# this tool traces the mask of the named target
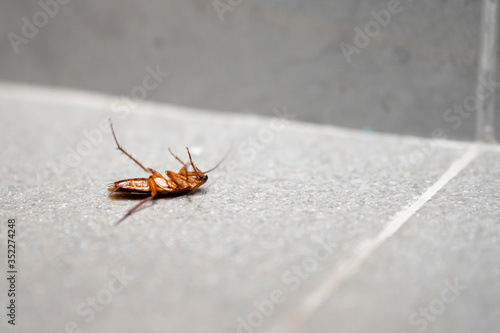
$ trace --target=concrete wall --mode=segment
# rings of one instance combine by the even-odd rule
[[[424,136],[431,136],[435,128],[441,128],[450,138],[473,139],[475,129],[475,116],[463,117],[450,110],[475,94],[481,30],[481,1],[459,0],[450,1],[424,0],[420,1],[398,0],[265,0],[218,0],[219,14],[212,0],[133,1],[129,0],[57,0],[28,1],[3,0],[0,5],[0,80],[75,88],[113,94],[129,94],[141,85],[149,67],[170,73],[159,86],[147,92],[147,99],[201,108],[272,115],[272,109],[285,106],[301,120],[358,128]],[[347,44],[357,49],[349,56],[343,53],[342,45],[348,48]],[[30,31],[25,27],[33,23],[39,24],[38,32]],[[357,31],[372,29],[364,40]],[[23,38],[23,29],[26,39],[13,41],[13,33]],[[382,16],[377,23],[374,13],[391,13]]]

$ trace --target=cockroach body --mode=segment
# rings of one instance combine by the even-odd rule
[[[114,224],[116,225],[120,223],[146,202],[161,196],[174,196],[188,194],[196,190],[208,180],[207,173],[217,168],[222,161],[217,164],[214,168],[204,172],[197,168],[193,162],[189,149],[186,147],[190,162],[189,164],[185,163],[168,149],[172,156],[180,162],[183,166],[178,173],[171,171],[165,171],[167,178],[163,176],[155,170],[145,167],[122,148],[118,142],[110,119],[110,125],[114,139],[118,149],[131,159],[145,171],[152,174],[147,178],[136,178],[126,179],[114,182],[109,185],[110,196],[114,194],[148,196],[131,209],[119,220]],[[192,167],[193,171],[188,171],[188,165]]]

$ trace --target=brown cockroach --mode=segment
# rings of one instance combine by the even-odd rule
[[[147,178],[133,178],[121,180],[109,184],[108,190],[111,192],[109,196],[113,194],[148,196],[140,202],[126,213],[122,218],[114,224],[117,225],[129,216],[136,210],[145,203],[155,198],[163,196],[176,196],[191,193],[197,189],[208,180],[207,173],[218,167],[223,160],[220,161],[216,166],[209,170],[204,172],[197,168],[193,162],[189,149],[186,147],[190,162],[189,165],[185,163],[168,148],[169,151],[176,160],[180,162],[183,166],[178,173],[166,170],[167,179],[158,172],[150,168],[145,167],[122,148],[118,142],[110,119],[109,121],[111,130],[118,149],[131,159],[145,171],[152,174]],[[190,164],[194,171],[187,171]]]

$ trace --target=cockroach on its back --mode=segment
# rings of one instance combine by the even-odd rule
[[[152,174],[147,178],[133,178],[121,180],[110,184],[108,189],[111,193],[108,195],[119,194],[148,196],[131,209],[119,220],[114,224],[117,225],[129,216],[136,210],[145,203],[159,196],[170,196],[187,194],[194,191],[206,182],[209,178],[206,174],[219,166],[222,160],[213,168],[204,172],[197,168],[193,162],[189,149],[186,147],[190,162],[186,164],[168,149],[172,156],[180,162],[183,166],[178,173],[166,170],[167,179],[158,172],[150,168],[145,167],[122,148],[118,142],[110,119],[109,121],[111,130],[118,149],[131,159],[145,171]],[[190,164],[193,171],[186,170]]]

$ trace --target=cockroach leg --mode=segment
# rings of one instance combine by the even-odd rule
[[[115,141],[117,145],[117,149],[118,149],[131,159],[137,164],[144,170],[149,173],[152,173],[152,169],[148,168],[145,167],[128,153],[121,147],[116,137],[111,120],[110,118],[109,121],[109,122],[112,133]]]
[[[168,189],[172,189],[174,187],[170,186],[170,185],[168,181],[165,177],[155,170],[153,169],[151,169],[151,171],[154,177],[157,178],[162,178],[165,182],[167,186]],[[155,185],[159,186],[156,183],[155,181]]]
[[[192,158],[188,147],[186,147],[186,148],[189,158],[192,168],[193,166],[193,170],[197,175],[197,176],[201,173],[202,173],[194,164],[192,160]]]
[[[156,188],[157,186],[152,175],[149,178],[149,183],[151,191],[151,196],[148,197],[143,200],[138,204],[131,209],[119,220],[114,224],[117,225],[127,218],[128,217],[141,206],[147,202],[153,199],[157,194],[157,190]]]
[[[187,165],[178,157],[171,151],[170,146],[168,149],[172,156],[180,162],[183,166],[179,172],[178,171],[178,175],[179,175],[183,176],[186,180],[188,179],[188,175],[191,173],[187,171],[188,165]]]
[[[182,179],[177,173],[170,171],[169,172],[167,169],[166,174],[169,178],[177,187],[179,189],[185,188],[188,184],[186,180]]]
[[[143,200],[138,204],[130,210],[119,220],[114,224],[117,225],[119,224],[128,217],[136,210],[145,203],[153,199],[154,197],[155,196],[150,196]]]
[[[168,149],[169,151],[175,159],[176,158],[183,166],[183,167],[178,173],[178,174],[184,176],[187,180],[188,176],[198,176],[203,173],[195,166],[192,160],[192,158],[188,147],[186,147],[190,161],[190,163],[193,169],[193,172],[189,172],[187,171],[188,165],[185,163],[178,157],[174,154],[173,153],[169,147]]]
[[[171,151],[170,146],[168,149],[172,156],[176,159],[186,168],[187,166],[184,162]]]
[[[178,173],[179,175],[183,177],[187,180],[188,178],[189,173],[186,169],[186,166],[184,166]]]

